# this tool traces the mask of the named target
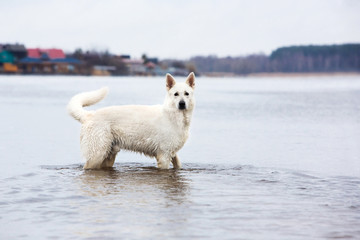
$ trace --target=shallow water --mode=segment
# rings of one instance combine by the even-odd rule
[[[66,114],[65,107],[71,96],[80,91],[92,90],[105,85],[110,86],[110,92],[106,99],[92,108],[118,104],[158,104],[164,100],[164,78],[32,77],[0,76],[0,107],[1,111],[0,144],[0,239],[283,239],[330,239],[335,238],[360,239],[360,77],[282,78],[198,79],[196,91],[197,104],[191,129],[191,137],[179,154],[184,166],[182,170],[159,170],[155,168],[155,160],[136,154],[123,152],[119,153],[113,169],[94,171],[84,171],[79,145],[79,124]]]

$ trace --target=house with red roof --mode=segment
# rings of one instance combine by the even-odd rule
[[[62,49],[50,48],[52,49],[31,48],[27,48],[27,57],[20,60],[21,67],[25,73],[37,73],[41,74],[45,73],[56,73],[61,74],[72,73],[76,73],[77,68],[82,62],[78,60],[73,58],[67,58],[65,54]]]
[[[46,49],[34,48],[31,48],[27,49],[27,56],[30,58],[35,58],[40,59],[38,58],[45,59],[62,59],[66,58],[65,54],[64,54],[63,50],[59,49],[51,48],[53,49]]]

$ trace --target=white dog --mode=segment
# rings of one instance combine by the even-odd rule
[[[171,161],[175,168],[181,168],[181,163],[176,153],[182,148],[188,137],[189,128],[193,110],[195,105],[195,101],[193,93],[195,86],[195,77],[194,73],[190,73],[185,83],[176,83],[175,79],[169,74],[166,75],[166,81],[167,93],[163,105],[146,106],[140,105],[135,105],[115,106],[99,109],[95,111],[85,111],[83,107],[95,104],[104,98],[108,91],[107,87],[94,91],[81,93],[73,97],[70,101],[67,107],[69,114],[75,119],[82,123],[80,140],[82,153],[86,159],[84,169],[97,169],[105,167],[112,167],[114,163],[116,155],[121,149],[142,153],[148,156],[156,158],[158,168],[163,169],[168,169]]]

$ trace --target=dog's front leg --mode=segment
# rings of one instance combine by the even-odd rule
[[[157,164],[158,168],[161,169],[169,169],[169,168],[171,157],[167,156],[169,155],[164,154],[160,154],[156,156]]]
[[[181,169],[182,166],[180,160],[176,154],[173,158],[172,156],[172,163],[174,168],[177,169]]]

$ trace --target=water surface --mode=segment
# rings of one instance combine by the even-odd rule
[[[71,96],[78,92],[109,86],[110,92],[106,99],[92,108],[121,104],[158,104],[162,102],[165,94],[164,78],[38,77],[0,76],[0,108],[1,112],[0,143],[0,239],[283,239],[360,239],[360,97],[360,77],[283,78],[197,79],[196,94],[197,102],[189,141],[179,153],[184,166],[182,170],[157,170],[155,160],[137,154],[119,152],[114,169],[82,171],[83,162],[79,148],[79,124],[67,115],[65,107]]]

